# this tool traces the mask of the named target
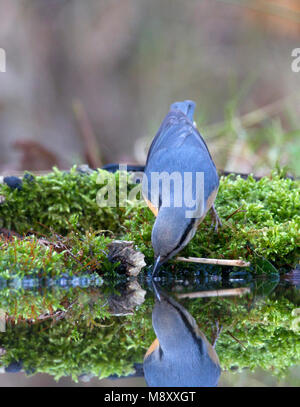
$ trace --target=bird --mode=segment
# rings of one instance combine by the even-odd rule
[[[221,373],[220,362],[214,347],[220,331],[216,332],[214,344],[210,344],[203,332],[201,332],[195,320],[187,310],[172,298],[164,293],[160,292],[153,282],[156,299],[152,314],[152,323],[156,336],[156,338],[147,351],[144,357],[143,367],[145,380],[148,386],[153,387],[213,387],[217,386]]]
[[[214,205],[219,186],[219,179],[215,164],[204,140],[198,130],[194,120],[195,102],[188,100],[180,102],[176,102],[172,104],[157,133],[153,140],[148,153],[142,183],[142,194],[145,201],[156,217],[151,236],[151,240],[154,251],[154,265],[152,277],[158,272],[160,266],[184,248],[194,236],[199,225],[210,209],[216,231],[222,224]],[[197,188],[198,183],[197,174],[203,174],[203,188]],[[180,202],[180,193],[185,198]],[[190,200],[186,199],[186,194],[190,194]],[[186,174],[190,174],[190,178],[185,178]],[[195,204],[192,208],[189,203]]]

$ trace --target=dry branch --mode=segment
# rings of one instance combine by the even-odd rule
[[[181,257],[177,257],[176,260],[179,261],[195,263],[207,264],[218,265],[234,266],[243,267],[249,267],[251,262],[247,262],[239,259],[237,260],[215,259],[203,258],[187,257],[189,258]]]

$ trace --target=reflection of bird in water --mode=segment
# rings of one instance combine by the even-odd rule
[[[155,223],[152,232],[152,243],[156,261],[154,269],[154,274],[160,265],[184,248],[194,236],[198,226],[204,218],[210,209],[217,227],[220,222],[214,207],[214,203],[218,190],[219,180],[216,168],[205,142],[201,136],[193,122],[193,117],[195,106],[194,102],[187,100],[172,104],[169,111],[162,124],[150,147],[144,172],[142,189],[145,200],[156,217]],[[201,173],[205,177],[202,183],[201,179]],[[159,177],[158,181],[153,178]]]
[[[194,318],[189,314],[187,310],[171,298],[158,291],[154,284],[156,295],[156,303],[152,315],[152,324],[157,337],[148,350],[144,359],[144,373],[146,381],[149,386],[196,387],[208,387],[217,386],[221,371],[218,357],[213,345],[209,343],[205,336],[199,329]]]

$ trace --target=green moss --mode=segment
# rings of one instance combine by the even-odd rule
[[[33,181],[23,179],[22,190],[12,189],[5,184],[0,185],[0,195],[5,196],[5,201],[0,207],[0,218],[2,223],[2,227],[16,231],[21,234],[25,234],[33,231],[49,235],[52,231],[64,235],[73,230],[73,226],[70,220],[71,215],[76,214],[78,227],[83,231],[92,228],[96,230],[102,229],[117,230],[120,221],[118,212],[112,208],[99,208],[96,201],[96,196],[98,191],[103,185],[97,183],[100,170],[90,175],[81,174],[76,171],[76,167],[74,167],[68,172],[62,172],[54,168],[53,172],[45,176],[35,176]]]
[[[65,318],[57,320],[54,314],[51,320],[30,322],[8,323],[6,333],[0,333],[0,347],[5,349],[6,353],[0,360],[0,364],[6,366],[13,361],[22,360],[26,370],[47,373],[56,377],[71,375],[75,381],[79,375],[90,372],[99,377],[107,377],[113,374],[126,375],[133,371],[133,363],[141,363],[147,349],[155,338],[151,321],[151,317],[154,301],[152,296],[147,296],[145,301],[133,315],[118,317],[109,315],[106,306],[106,295],[98,290],[76,290],[66,293],[62,290],[56,292],[56,301],[64,304],[68,297],[68,305],[63,306],[67,311]],[[293,294],[293,290],[286,290],[284,295],[279,290],[264,298],[258,297],[259,292],[252,291],[248,296],[231,299],[226,298],[188,299],[181,301],[182,305],[194,316],[201,329],[210,340],[213,322],[218,321],[223,327],[216,349],[220,359],[222,369],[226,370],[234,367],[238,369],[249,368],[253,370],[258,367],[271,371],[275,374],[283,375],[290,366],[300,363],[299,328],[296,323],[298,317],[295,310],[299,308],[299,296]],[[24,303],[24,293],[20,292],[19,302]],[[35,299],[35,305],[40,300]]]
[[[55,235],[49,238],[38,239],[35,235],[28,236],[22,239],[15,237],[10,240],[0,240],[0,277],[8,279],[16,276],[19,278],[26,276],[35,276],[41,278],[46,277],[50,277],[54,278],[64,273],[71,274],[77,274],[84,271],[92,272],[97,270],[101,275],[108,270],[112,272],[116,267],[108,262],[106,250],[107,245],[112,239],[88,231],[80,235],[76,232],[70,232],[67,237],[61,237]]]
[[[220,358],[222,367],[226,370],[236,366],[239,371],[246,367],[253,371],[258,367],[266,370],[270,370],[275,374],[283,374],[288,367],[299,364],[300,360],[300,350],[299,331],[295,323],[296,317],[294,311],[297,307],[294,303],[284,298],[278,299],[273,295],[268,298],[258,302],[254,307],[249,307],[245,300],[234,301],[226,299],[214,299],[209,301],[209,308],[213,311],[205,310],[199,314],[200,302],[194,301],[189,307],[192,313],[198,311],[196,319],[200,327],[208,329],[207,319],[210,313],[210,319],[218,318],[223,326],[223,331],[217,343],[216,350]]]
[[[131,372],[134,361],[140,357],[140,352],[131,347],[130,355],[126,351],[129,344],[123,328],[118,323],[117,317],[111,323],[113,327],[88,329],[85,322],[75,325],[58,322],[54,326],[49,322],[39,326],[34,325],[28,326],[20,325],[8,329],[1,343],[3,347],[7,349],[7,354],[2,358],[2,363],[7,364],[14,360],[22,360],[26,371],[37,368],[36,372],[47,373],[58,379],[63,376],[71,375],[75,381],[79,375],[85,373],[92,373],[99,377],[106,377],[113,374],[126,375]]]
[[[221,178],[220,186],[215,205],[223,223],[223,227],[216,234],[210,226],[211,222],[210,215],[202,222],[196,235],[181,254],[185,256],[235,259],[239,258],[253,260],[258,254],[273,262],[279,267],[295,264],[299,258],[300,236],[300,182],[289,179],[284,179],[274,173],[272,178],[265,177],[256,182],[250,175],[246,180],[240,177],[234,178],[230,176]],[[128,230],[126,238],[134,240],[149,259],[153,256],[151,245],[151,232],[154,221],[154,215],[146,208],[132,208],[127,211],[124,224]]]
[[[27,276],[56,278],[64,274],[77,275],[96,272],[116,279],[116,266],[107,261],[107,244],[116,238],[133,240],[151,265],[154,258],[151,244],[151,232],[154,221],[153,213],[146,207],[129,205],[125,207],[99,208],[96,202],[97,192],[104,183],[97,183],[98,174],[80,175],[74,168],[68,173],[57,171],[43,177],[35,177],[34,181],[24,181],[22,190],[12,190],[6,185],[0,185],[0,195],[6,199],[0,206],[1,226],[19,232],[23,238],[1,238],[0,243],[0,277],[5,280]],[[12,321],[7,324],[7,331],[0,334],[0,344],[6,351],[0,362],[6,366],[13,360],[22,360],[25,368],[48,373],[58,378],[70,374],[75,380],[81,373],[90,372],[101,378],[112,374],[125,375],[131,372],[134,362],[142,362],[144,353],[155,337],[150,320],[154,300],[150,296],[134,315],[123,317],[109,316],[106,299],[109,290],[104,287],[99,291],[76,289],[70,291],[46,289],[39,292],[9,287],[0,291],[0,308],[6,311]],[[211,229],[209,216],[204,220],[194,238],[181,254],[188,256],[249,259],[256,265],[261,256],[278,266],[294,265],[299,255],[300,204],[299,193],[299,181],[284,178],[275,173],[256,182],[252,177],[245,179],[222,176],[216,206],[224,225],[217,234]],[[224,330],[217,345],[222,367],[226,369],[233,367],[254,369],[259,366],[280,373],[300,361],[300,347],[295,325],[295,309],[300,306],[293,296],[271,294],[266,300],[257,302],[249,308],[253,298],[184,300],[183,304],[196,319],[202,329],[209,336],[212,321],[219,318]],[[119,174],[103,174],[118,185]],[[55,312],[66,312],[64,319],[57,321]],[[37,318],[42,315],[51,316],[42,322]],[[260,267],[264,272],[268,268]]]

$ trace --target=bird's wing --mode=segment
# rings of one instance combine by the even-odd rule
[[[211,195],[215,197],[219,183],[217,171],[206,149],[198,146],[198,141],[193,137],[181,135],[171,147],[167,148],[162,145],[153,151],[152,156],[145,168],[142,186],[143,195],[146,200],[154,205],[157,210],[161,206],[156,203],[162,203],[162,185],[160,182],[158,190],[152,183],[152,177],[155,173],[162,174],[163,171],[170,175],[180,173],[182,181],[184,181],[184,173],[192,173],[193,180],[192,182],[195,187],[196,183],[196,173],[204,173],[204,195],[205,211]],[[170,194],[174,190],[174,185],[170,183]]]
[[[204,140],[197,129],[185,114],[179,111],[170,111],[163,121],[150,147],[147,158],[146,167],[154,154],[160,150],[161,150],[179,147],[187,141],[195,146],[193,147],[202,149],[204,153],[208,155],[214,167],[213,161],[206,144]]]
[[[219,182],[216,168],[207,147],[205,142],[198,131],[188,118],[184,114],[179,111],[171,111],[166,116],[161,126],[150,147],[145,168],[142,188],[144,197],[151,209],[156,215],[162,201],[161,185],[158,190],[152,191],[151,184],[151,174],[166,172],[170,174],[178,173],[182,174],[191,172],[193,174],[204,172],[204,201],[206,205],[209,201],[209,196],[215,196],[218,188]],[[209,210],[208,206],[205,211]]]

